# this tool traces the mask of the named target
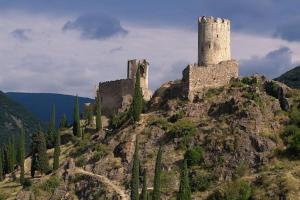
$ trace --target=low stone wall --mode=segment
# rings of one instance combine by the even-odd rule
[[[234,59],[229,61],[225,61],[218,63],[220,64],[205,66],[189,65],[184,69],[183,74],[183,90],[187,98],[192,101],[197,93],[201,92],[204,89],[208,88],[219,87],[228,84],[232,78],[238,78],[238,63]]]

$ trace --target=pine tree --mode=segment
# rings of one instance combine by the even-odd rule
[[[67,118],[66,114],[63,114],[60,122],[60,128],[62,129],[67,127]]]
[[[102,116],[101,109],[101,100],[100,91],[97,91],[96,104],[96,129],[97,131],[101,131],[102,129],[102,125],[101,114]]]
[[[145,168],[143,178],[143,185],[141,197],[142,200],[147,200],[148,196],[147,187],[147,173]]]
[[[161,175],[161,163],[162,155],[162,151],[161,147],[160,147],[157,155],[155,167],[154,183],[153,185],[154,189],[153,190],[152,200],[160,200],[160,191]]]
[[[47,135],[47,144],[49,147],[53,147],[54,142],[55,138],[56,130],[56,115],[55,106],[53,103],[51,114],[49,125],[49,127]]]
[[[79,108],[78,100],[78,96],[76,96],[75,99],[74,107],[73,120],[73,132],[74,136],[81,137],[80,119]]]
[[[57,170],[59,168],[59,164],[60,148],[60,131],[57,131],[56,136],[54,150],[54,155],[53,166],[53,170]]]
[[[18,160],[20,167],[20,183],[22,184],[24,183],[25,171],[24,167],[25,153],[25,135],[24,130],[22,127],[21,129],[18,142]]]
[[[139,121],[140,120],[140,116],[142,112],[143,106],[143,97],[141,88],[140,83],[140,67],[138,67],[136,74],[135,87],[133,100],[132,115],[135,122]]]
[[[187,161],[185,159],[184,163],[180,178],[180,186],[179,191],[177,196],[177,200],[191,200],[191,191],[189,183],[188,169],[187,165]]]
[[[0,181],[3,181],[4,175],[3,159],[3,153],[1,147],[0,150]]]
[[[140,165],[139,156],[139,150],[138,139],[136,139],[135,150],[133,157],[132,175],[131,180],[131,200],[138,200],[139,198],[139,169]]]

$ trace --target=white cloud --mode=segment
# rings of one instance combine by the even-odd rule
[[[37,16],[24,13],[16,13],[8,14],[0,14],[0,38],[2,42],[0,48],[1,71],[0,78],[0,89],[6,91],[49,92],[54,92],[70,94],[78,94],[84,96],[93,96],[95,88],[99,81],[103,81],[126,78],[127,60],[135,58],[146,58],[150,63],[150,86],[155,90],[162,82],[181,77],[181,70],[189,63],[197,62],[197,33],[191,30],[166,27],[148,27],[132,24],[128,22],[121,22],[124,29],[128,30],[128,34],[123,37],[116,36],[105,40],[82,40],[79,33],[75,31],[62,32],[62,28],[66,22],[75,17],[52,17],[43,15]],[[293,51],[292,58],[297,60],[296,53],[300,51],[300,46],[296,43],[288,43],[280,40],[235,33],[232,37],[232,48],[234,59],[246,59],[255,55],[262,56],[268,52],[281,46],[287,46]],[[11,36],[12,30],[21,29],[30,29],[30,41],[22,42]]]

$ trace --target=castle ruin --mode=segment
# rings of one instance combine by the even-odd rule
[[[204,16],[198,19],[198,63],[189,65],[184,69],[183,74],[183,88],[185,95],[188,99],[192,101],[196,95],[202,92],[205,88],[219,87],[228,84],[231,79],[238,77],[238,65],[237,61],[231,59],[230,44],[230,20],[226,19],[217,18],[211,17],[204,17]]]
[[[99,89],[101,98],[102,106],[102,113],[107,116],[110,116],[120,111],[124,111],[131,104],[134,92],[135,83],[135,79],[138,67],[140,67],[140,79],[143,96],[145,100],[150,100],[152,93],[148,87],[148,71],[149,63],[144,59],[139,60],[136,59],[128,61],[127,70],[127,78],[118,80],[103,82],[99,82]]]

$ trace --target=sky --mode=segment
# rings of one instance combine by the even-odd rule
[[[197,62],[197,20],[199,16],[215,16],[230,19],[232,27],[231,42],[232,58],[238,60],[240,64],[240,76],[258,73],[263,74],[269,78],[274,78],[300,64],[300,0],[294,0],[205,0],[154,0],[150,1],[132,0],[6,0],[0,0],[0,90],[7,92],[13,91],[22,92],[49,92],[94,97],[97,84],[104,81],[126,78],[127,60],[132,59],[146,59],[150,62],[149,71],[149,84],[152,90],[157,89],[164,82],[181,78],[183,69],[188,65]]]

